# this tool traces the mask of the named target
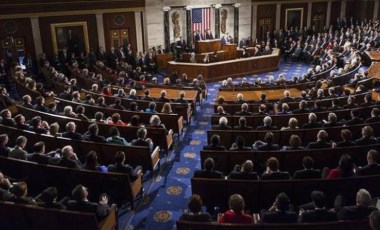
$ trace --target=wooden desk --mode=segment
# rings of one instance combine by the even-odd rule
[[[216,39],[212,40],[204,40],[195,42],[195,50],[197,54],[205,53],[210,52],[220,51],[222,49],[221,44],[221,40],[219,39]]]
[[[166,90],[167,91],[167,95],[166,98],[171,99],[178,99],[179,97],[179,93],[182,91],[186,92],[185,93],[185,97],[184,99],[188,101],[193,101],[195,102],[197,94],[197,91],[193,90],[172,89],[159,88],[149,88],[150,92],[150,96],[154,98],[159,98],[162,90]],[[137,92],[137,96],[140,96],[145,97],[144,90],[138,90]]]
[[[374,50],[376,51],[366,51],[365,53],[370,57],[371,61],[380,61],[380,51]]]
[[[204,63],[204,60],[203,60],[207,54],[209,55],[209,62],[214,62],[213,57],[214,52],[207,52],[207,53],[197,54],[195,54],[195,58],[197,63]],[[222,50],[217,52],[218,53],[218,57],[219,61],[223,61],[230,60],[228,52],[226,52]],[[182,53],[182,61],[185,62],[189,63],[190,61],[191,53]]]
[[[167,68],[167,63],[168,61],[172,61],[173,60],[173,56],[172,53],[165,53],[163,54],[157,54],[156,56],[157,60],[157,64],[159,68],[159,69],[163,69]]]
[[[272,54],[256,57],[252,57],[241,59],[236,59],[227,61],[223,61],[212,63],[205,64],[199,63],[184,63],[172,61],[168,62],[168,69],[167,73],[171,73],[174,71],[176,71],[180,77],[184,73],[186,73],[190,79],[194,78],[201,74],[206,82],[210,82],[225,79],[229,77],[238,77],[265,72],[275,71],[279,69],[279,62],[280,60],[279,49],[274,49]]]
[[[222,96],[225,98],[225,101],[235,101],[237,100],[236,96],[238,95],[236,94],[242,93],[245,101],[256,101],[260,100],[261,93],[265,93],[267,96],[267,100],[278,100],[284,97],[284,90],[286,89],[272,89],[260,90],[260,88],[256,89],[258,90],[251,91],[253,90],[247,91],[237,91],[233,92],[231,91],[219,91],[217,97]],[[292,97],[299,97],[300,95],[300,90],[295,88],[289,88],[290,93]]]
[[[237,55],[236,53],[237,51],[237,44],[227,44],[223,45],[223,50],[226,52],[228,52],[228,56],[229,56],[228,60],[231,60],[236,59]]]
[[[368,69],[369,76],[378,80],[380,79],[380,62],[372,61],[371,65]]]

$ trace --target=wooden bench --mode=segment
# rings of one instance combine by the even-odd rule
[[[83,134],[88,130],[88,127],[91,123],[74,118],[46,113],[27,108],[17,105],[18,112],[22,114],[27,118],[31,118],[35,116],[39,116],[50,124],[56,122],[60,125],[61,130],[65,130],[66,124],[71,121],[75,122],[77,126],[76,131]],[[147,137],[152,139],[155,146],[159,146],[164,151],[168,151],[174,143],[173,138],[173,131],[169,130],[167,134],[165,129],[161,128],[155,128],[147,127]],[[117,126],[119,130],[122,137],[126,138],[129,142],[137,138],[137,133],[138,127]],[[97,123],[99,130],[99,134],[105,136],[109,136],[109,130],[111,125],[101,123]]]
[[[117,150],[118,151],[123,151],[126,155],[126,162],[134,167],[138,165],[142,166],[144,171],[150,171],[153,177],[154,169],[159,168],[160,164],[160,151],[158,146],[151,153],[149,147],[129,146],[125,146],[103,143],[88,142],[88,141],[73,140],[66,138],[52,136],[43,134],[39,134],[29,131],[21,130],[16,128],[0,125],[1,133],[7,133],[9,137],[9,146],[13,146],[17,137],[21,135],[25,136],[29,140],[25,149],[32,153],[32,148],[35,143],[42,140],[45,144],[46,152],[54,151],[58,148],[62,148],[67,145],[71,145],[78,156],[83,162],[88,152],[92,150],[97,153],[99,163],[107,166],[114,163]]]
[[[222,172],[226,175],[231,172],[236,164],[240,165],[247,160],[251,160],[254,164],[254,170],[260,174],[266,169],[265,162],[271,157],[275,157],[278,159],[281,171],[288,171],[292,176],[295,171],[302,169],[302,160],[304,156],[309,156],[313,158],[314,162],[314,168],[322,170],[324,167],[335,168],[338,164],[340,158],[343,154],[347,154],[351,156],[356,165],[367,165],[366,159],[367,153],[370,149],[380,150],[380,144],[375,145],[370,145],[350,147],[326,149],[310,149],[302,150],[280,151],[228,151],[206,150],[201,150],[200,152],[201,162],[203,162],[209,157],[213,158],[215,164],[214,169]],[[202,170],[203,168],[203,164],[201,164]]]
[[[96,112],[102,112],[105,118],[110,117],[115,113],[119,113],[121,116],[121,120],[125,122],[130,122],[132,116],[137,114],[140,118],[140,121],[148,126],[150,119],[153,114],[151,113],[138,112],[122,110],[115,109],[89,105],[65,100],[58,98],[53,98],[58,102],[59,111],[63,111],[65,106],[72,106],[75,111],[76,106],[82,105],[85,109],[85,115],[90,118],[93,118]],[[181,134],[183,130],[183,117],[176,114],[167,114],[159,113],[155,115],[157,115],[160,117],[161,121],[167,129],[172,129],[174,133]]]
[[[267,209],[271,207],[277,195],[282,192],[286,193],[290,200],[291,204],[298,206],[310,202],[310,195],[312,191],[319,190],[325,193],[327,200],[327,207],[333,207],[334,198],[338,195],[343,195],[347,200],[349,205],[354,205],[357,191],[362,188],[366,189],[375,196],[380,193],[380,186],[377,185],[380,179],[380,175],[375,176],[355,177],[339,179],[290,180],[260,181],[215,179],[193,178],[191,180],[192,193],[200,195],[206,207],[221,207],[221,210],[228,208],[228,199],[230,195],[237,193],[244,197],[246,209],[251,211],[251,213],[257,213],[262,209]]]
[[[121,205],[129,202],[134,209],[135,205],[135,199],[143,193],[142,175],[139,175],[135,181],[131,182],[128,174],[114,173],[107,173],[94,171],[73,169],[51,165],[43,165],[33,162],[9,158],[0,156],[0,167],[3,173],[10,177],[20,180],[25,180],[28,185],[28,191],[30,195],[35,196],[37,195],[46,188],[50,186],[56,187],[60,196],[70,196],[72,190],[79,184],[89,188],[89,200],[97,201],[102,193],[107,193],[110,197],[110,202]]]
[[[328,139],[336,142],[341,141],[341,133],[342,127],[341,126],[337,127],[331,127],[312,129],[281,130],[256,131],[248,130],[207,130],[208,143],[210,143],[211,137],[215,134],[219,135],[221,140],[221,144],[228,148],[235,142],[238,136],[244,136],[246,146],[251,146],[255,141],[259,140],[264,141],[265,134],[268,132],[272,132],[274,135],[274,143],[280,144],[280,147],[285,145],[289,145],[289,140],[290,136],[294,134],[299,136],[302,142],[302,145],[305,146],[310,142],[316,141],[318,132],[323,128],[328,134]],[[365,124],[355,125],[344,127],[345,129],[349,129],[352,133],[352,137],[354,140],[361,137],[361,130],[364,126],[368,125],[373,128],[375,137],[380,136],[380,123],[372,123],[370,124]]]
[[[368,220],[358,221],[343,221],[327,222],[313,223],[291,224],[222,224],[214,222],[210,223],[198,222],[183,221],[179,220],[176,223],[177,230],[302,230],[323,230],[327,229],[342,230],[350,230],[365,229],[369,229],[369,225]]]
[[[0,224],[0,228],[4,229],[8,229],[7,226],[11,229],[20,229],[39,230],[46,229],[65,230],[69,229],[74,230],[117,230],[118,228],[118,219],[116,205],[111,206],[108,216],[100,222],[97,221],[95,214],[73,211],[52,209],[30,206],[16,204],[9,202],[0,202],[0,214],[2,218],[2,222]]]

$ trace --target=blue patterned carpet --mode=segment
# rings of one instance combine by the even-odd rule
[[[190,180],[195,169],[200,169],[201,165],[199,153],[206,141],[207,130],[210,129],[210,117],[213,112],[213,107],[212,105],[221,82],[214,82],[207,85],[209,90],[208,99],[198,109],[198,113],[191,125],[186,127],[185,134],[180,137],[169,159],[162,158],[161,169],[158,176],[156,171],[156,176],[154,181],[150,180],[146,181],[144,185],[147,195],[140,203],[136,211],[132,216],[128,215],[129,222],[125,217],[119,217],[120,223],[120,229],[150,229],[161,230],[176,229],[175,223],[187,207],[187,201],[191,194],[191,189]],[[248,81],[251,82],[258,77],[266,80],[268,75],[274,75],[276,80],[279,73],[284,73],[288,80],[295,75],[301,76],[312,65],[307,65],[303,63],[288,63],[281,61],[279,71],[250,76],[247,76]],[[235,78],[234,82],[240,82],[241,78]]]

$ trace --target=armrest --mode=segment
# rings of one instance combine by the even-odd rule
[[[183,125],[183,116],[180,116],[178,120],[178,134],[181,134],[182,133]]]
[[[108,216],[100,222],[98,224],[98,228],[101,230],[116,230],[118,225],[118,219],[117,210],[117,206],[114,204],[110,207]]]
[[[166,137],[167,143],[167,148],[169,149],[171,146],[173,142],[173,131],[171,128],[168,132],[168,133]]]
[[[151,154],[151,158],[153,167],[152,166],[153,170],[159,163],[160,159],[160,149],[158,145],[153,151]]]
[[[132,195],[132,199],[135,199],[136,197],[139,193],[140,192],[143,185],[142,184],[142,173],[140,173],[135,181],[130,183]]]

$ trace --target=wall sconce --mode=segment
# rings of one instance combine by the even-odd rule
[[[165,11],[166,12],[171,10],[171,7],[170,6],[166,6],[162,8],[164,12]]]
[[[240,3],[236,3],[232,6],[236,7],[234,8],[238,8],[242,5]]]

